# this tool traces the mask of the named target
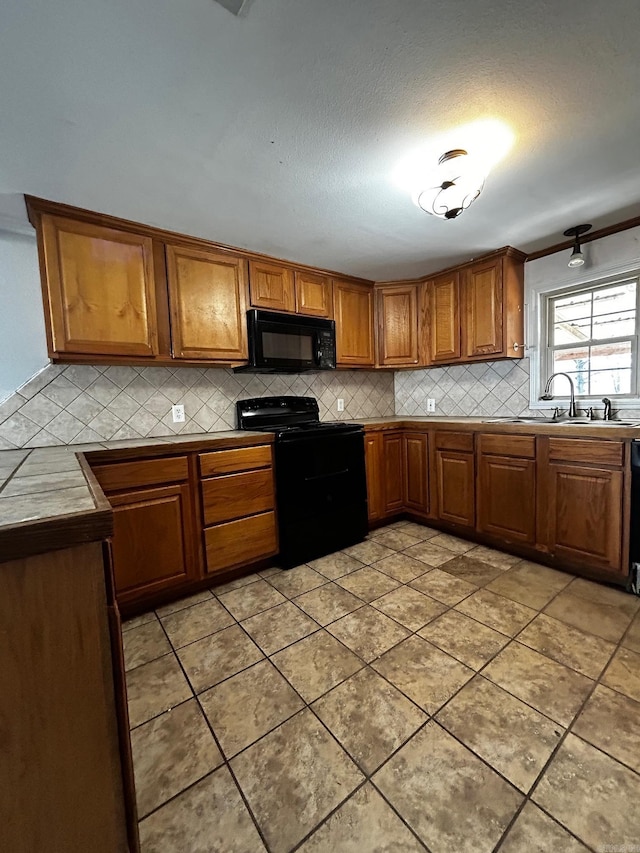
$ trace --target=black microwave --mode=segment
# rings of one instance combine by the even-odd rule
[[[310,372],[336,369],[336,359],[335,321],[326,319],[252,309],[247,312],[249,364],[234,368],[236,372],[269,373],[289,373]]]

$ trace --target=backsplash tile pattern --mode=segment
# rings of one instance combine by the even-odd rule
[[[322,420],[391,416],[395,413],[393,373],[351,370],[299,375],[266,375],[234,374],[231,370],[219,368],[99,366],[83,365],[49,365],[0,404],[0,449],[83,443],[116,439],[153,437],[235,429],[235,401],[242,398],[286,394],[317,397]],[[185,405],[186,420],[184,424],[173,424],[170,407],[177,402]],[[339,397],[344,398],[344,412],[338,413],[336,403]]]

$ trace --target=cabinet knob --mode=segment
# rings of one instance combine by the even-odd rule
[[[516,353],[520,348],[525,349],[527,348],[525,344],[524,343],[520,344],[516,342],[514,342],[512,346],[513,349]]]

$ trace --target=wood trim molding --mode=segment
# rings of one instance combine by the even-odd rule
[[[584,235],[580,239],[580,243],[583,244],[629,229],[640,226],[640,215],[606,227],[605,227]],[[545,249],[530,253],[526,257],[526,262],[530,261],[553,254],[560,251],[564,251],[572,248],[575,243],[571,239],[555,244]]]
[[[527,254],[510,246],[505,246],[443,269],[435,270],[429,273],[413,279],[409,279],[382,281],[375,281],[375,287],[398,285],[421,284],[437,276],[443,275],[469,267],[481,262],[489,261],[499,256],[510,257],[524,262],[527,258]]]

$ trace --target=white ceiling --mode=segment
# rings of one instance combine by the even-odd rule
[[[565,228],[587,220],[598,227],[640,214],[640,49],[640,3],[636,0],[370,0],[254,0],[240,18],[209,0],[2,0],[0,15],[0,197],[28,193],[319,266],[377,279],[420,275],[509,243],[528,252],[559,241]],[[480,199],[456,221],[443,221],[422,213],[390,179],[398,161],[411,151],[460,125],[485,117],[506,121],[517,135],[513,149],[490,175]]]

